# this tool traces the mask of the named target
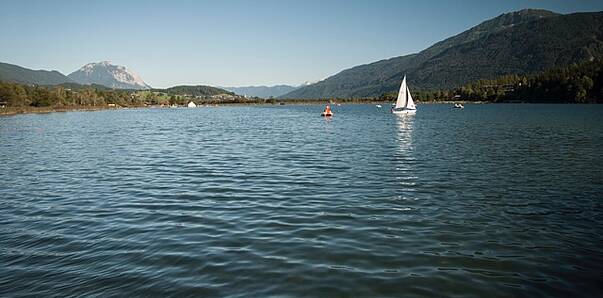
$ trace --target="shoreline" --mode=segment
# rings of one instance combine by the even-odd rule
[[[147,106],[119,106],[115,107],[105,106],[74,106],[52,107],[34,107],[30,106],[24,107],[6,107],[0,108],[0,117],[5,116],[11,116],[23,114],[44,114],[70,112],[88,112],[108,110],[135,109],[168,109],[172,107],[167,106],[149,105]],[[237,103],[202,104],[200,104],[195,108],[204,108],[230,106],[283,106],[279,103],[285,103],[285,105],[321,105],[329,103],[329,100],[302,100],[293,102],[283,101],[279,101],[275,103],[261,102]],[[369,104],[379,104],[388,103],[389,101],[341,102],[336,101],[332,104],[352,105]],[[448,102],[427,102],[419,104],[431,104],[446,103]],[[179,106],[176,108],[188,108],[185,106]]]
[[[67,112],[88,112],[108,110],[135,109],[143,108],[144,109],[169,109],[169,106],[147,105],[149,106],[74,106],[52,107],[6,107],[0,108],[0,117],[5,116],[12,116],[22,114],[43,114]],[[223,106],[282,106],[281,102],[285,105],[322,105],[330,103],[332,105],[340,104],[345,105],[378,104],[391,103],[391,101],[381,101],[377,100],[371,101],[347,101],[343,100],[342,102],[326,100],[292,100],[290,103],[287,99],[273,103],[265,102],[231,103],[200,104],[195,108],[225,107]],[[453,104],[457,103],[466,104],[498,104],[498,102],[476,101],[428,101],[417,103],[421,105],[432,104]],[[499,102],[503,104],[546,104],[548,103],[518,102]],[[176,108],[188,108],[185,106],[179,106]],[[575,103],[558,103],[561,104],[577,104]]]

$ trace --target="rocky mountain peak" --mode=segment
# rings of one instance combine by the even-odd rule
[[[85,65],[78,70],[68,75],[68,77],[81,84],[97,84],[118,89],[148,89],[152,87],[145,83],[139,75],[123,66],[111,64],[111,61],[102,61],[95,63],[89,63]]]

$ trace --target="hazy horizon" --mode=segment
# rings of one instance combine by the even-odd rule
[[[507,1],[500,3],[465,1],[461,4],[442,1],[415,3],[408,1],[331,1],[324,3],[317,1],[260,1],[256,2],[236,1],[221,2],[195,1],[160,2],[156,1],[130,1],[123,3],[116,1],[1,1],[0,6],[0,32],[3,42],[0,52],[0,61],[34,69],[57,70],[66,75],[88,63],[108,60],[115,64],[124,66],[140,75],[148,85],[159,88],[177,85],[206,85],[230,87],[250,86],[299,85],[305,82],[322,80],[347,68],[389,58],[418,52],[439,41],[464,31],[486,20],[508,12],[528,8],[539,8],[561,13],[603,10],[603,3],[599,1]]]

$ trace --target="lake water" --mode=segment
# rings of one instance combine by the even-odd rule
[[[253,106],[182,109],[140,109],[0,117],[0,296],[123,296],[318,297],[457,296],[502,297],[516,296],[601,297],[603,286],[603,105],[495,105],[468,105],[462,110],[452,110],[449,105],[421,105],[416,116],[397,116],[371,105],[335,106],[333,119],[320,118],[321,106]]]

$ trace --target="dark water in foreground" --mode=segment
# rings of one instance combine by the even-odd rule
[[[333,120],[319,118],[320,106],[229,107],[188,109],[148,109],[0,117],[0,296],[200,296],[256,297],[261,296],[430,296],[468,296],[495,297],[516,296],[601,297],[603,290],[603,106],[567,105],[469,105],[463,110],[453,110],[447,105],[422,105],[417,116],[398,117],[373,106],[336,106]]]

